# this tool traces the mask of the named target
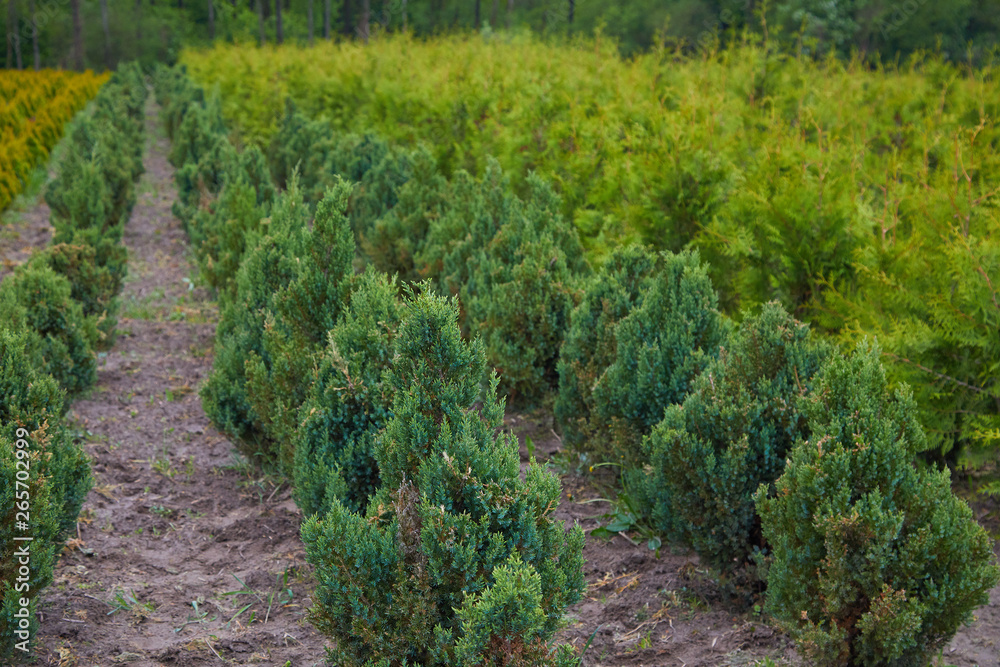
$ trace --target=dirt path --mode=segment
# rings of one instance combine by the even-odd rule
[[[129,663],[137,666],[248,664],[309,666],[323,663],[323,639],[305,620],[311,586],[298,533],[299,515],[285,486],[258,479],[231,454],[233,446],[210,425],[201,408],[197,392],[210,369],[216,309],[190,281],[191,269],[184,231],[169,210],[174,199],[173,170],[166,158],[168,146],[152,104],[147,110],[147,150],[138,201],[124,235],[130,258],[118,342],[100,361],[98,385],[90,397],[76,402],[71,413],[94,463],[95,486],[83,507],[79,538],[62,558],[44,602],[38,652],[41,664],[84,667]]]
[[[37,203],[22,210],[16,208],[23,203],[19,199],[8,209],[2,212],[3,223],[0,227],[0,281],[17,266],[28,260],[35,249],[45,247],[51,239],[53,231],[49,223],[49,207],[45,204],[43,194],[38,194]]]

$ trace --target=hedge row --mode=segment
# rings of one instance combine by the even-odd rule
[[[0,70],[0,213],[4,210],[22,190],[36,165],[46,158],[63,134],[64,127],[87,102],[91,100],[107,79],[107,75],[96,75],[89,71],[80,73],[52,70],[28,71]]]
[[[122,229],[135,200],[134,182],[141,172],[146,84],[139,66],[122,66],[101,89],[89,110],[72,122],[56,178],[50,182],[45,195],[55,233],[52,244],[37,252],[0,284],[0,470],[4,481],[0,488],[0,606],[0,661],[5,663],[27,657],[37,626],[35,610],[41,591],[52,581],[53,569],[91,485],[90,463],[62,420],[70,400],[90,388],[96,380],[96,350],[113,341],[117,298],[126,270],[126,250],[121,243]],[[27,558],[18,550],[30,544]]]
[[[307,521],[302,532],[320,579],[314,620],[336,641],[336,664],[407,660],[414,665],[462,664],[471,656],[503,664],[492,639],[514,631],[517,656],[539,656],[563,606],[579,596],[577,532],[564,545],[522,502],[546,514],[558,496],[557,482],[532,468],[521,500],[513,442],[492,433],[503,413],[495,391],[538,402],[558,391],[555,408],[567,445],[587,457],[620,462],[648,520],[666,537],[693,548],[732,593],[768,591],[767,607],[817,662],[917,664],[947,641],[998,580],[989,539],[950,490],[947,474],[919,469],[914,456],[927,443],[908,390],[891,391],[874,345],[862,344],[850,355],[836,351],[774,302],[746,313],[738,326],[722,314],[708,267],[694,251],[656,253],[636,245],[614,249],[602,270],[593,275],[550,187],[533,175],[523,196],[514,195],[498,164],[489,161],[481,179],[459,170],[447,179],[422,149],[400,150],[373,136],[334,135],[326,123],[307,120],[290,105],[269,149],[238,152],[230,145],[218,107],[176,70],[161,75],[182,195],[177,209],[193,236],[229,253],[208,254],[203,262],[223,301],[213,373],[202,394],[206,411],[250,459],[288,475]],[[436,291],[456,296],[460,309],[432,295]],[[484,365],[501,375],[484,384]],[[492,616],[506,604],[510,618]]]

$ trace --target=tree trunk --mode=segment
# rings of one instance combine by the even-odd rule
[[[499,0],[493,0],[490,23],[492,28],[495,29],[498,27],[497,25],[499,6]]]
[[[72,46],[74,67],[79,71],[84,70],[84,55],[83,32],[81,9],[81,0],[71,0],[73,31],[73,42]]]
[[[367,44],[369,39],[370,19],[370,0],[363,0],[361,22],[359,25],[359,32],[364,43]]]
[[[141,42],[142,44],[141,17],[141,0],[136,0],[135,11],[136,39],[136,54],[138,58]]]
[[[407,5],[407,0],[401,0],[402,24],[404,33],[408,28]]]
[[[208,0],[208,22],[209,34],[210,40],[214,41],[215,37],[215,20],[214,5],[213,0]]]
[[[112,69],[111,44],[111,37],[108,12],[107,0],[101,0],[100,4],[101,14],[102,28],[104,35],[104,54],[105,68],[108,70]]]
[[[30,10],[32,33],[32,41],[34,68],[37,72],[41,67],[38,33],[38,27],[35,14],[35,0],[30,0]]]
[[[327,40],[331,39],[331,0],[324,0],[323,13],[324,11],[323,20],[323,37]]]
[[[12,69],[15,67],[15,59],[19,57],[14,54],[19,51],[19,32],[17,29],[17,17],[15,0],[8,0],[8,29],[6,37],[7,47],[7,52],[5,64],[7,68]]]
[[[507,0],[506,26],[507,30],[511,29],[513,6],[514,8],[514,0]]]
[[[571,26],[574,19],[575,0],[569,0],[568,22]]]
[[[266,38],[264,20],[263,0],[256,0],[259,29],[259,45],[262,46],[266,43]]]
[[[342,6],[341,21],[342,30],[345,35],[350,35],[352,32],[354,24],[354,14],[351,0],[343,0]]]
[[[478,30],[480,26],[481,0],[475,0],[474,7],[474,22],[473,29]]]
[[[275,0],[276,35],[276,41],[279,45],[283,43],[283,35],[282,12],[282,4],[281,0]]]
[[[309,46],[313,46],[314,42],[314,17],[313,12],[314,4],[314,0],[307,0],[307,12],[308,34],[308,42]]]

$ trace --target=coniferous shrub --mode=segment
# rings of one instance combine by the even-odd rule
[[[460,291],[470,329],[483,337],[489,362],[501,375],[501,391],[510,397],[530,401],[538,400],[558,385],[557,365],[559,349],[569,324],[570,314],[579,300],[581,278],[569,268],[566,255],[556,244],[549,232],[540,233],[526,218],[515,218],[501,227],[488,245],[469,259],[472,269],[468,281]]]
[[[677,255],[665,251],[661,257],[661,265],[641,303],[615,326],[615,358],[594,385],[592,398],[595,409],[587,428],[603,436],[594,440],[595,452],[606,457],[616,457],[628,469],[638,468],[642,459],[641,441],[663,418],[667,406],[683,401],[697,376],[717,354],[729,331],[729,321],[717,310],[717,296],[705,267],[696,252],[685,251]],[[608,444],[612,449],[601,451],[598,440]]]
[[[557,368],[559,376],[559,391],[555,404],[555,416],[562,428],[563,442],[571,448],[581,449],[595,434],[597,408],[594,400],[593,389],[605,371],[614,361],[617,348],[615,333],[615,326],[640,304],[650,288],[657,265],[657,256],[640,246],[633,245],[613,250],[608,260],[596,276],[587,283],[579,305],[571,313],[569,329],[561,346]]]
[[[226,136],[226,130],[218,99],[213,98],[205,99],[199,88],[198,93],[192,92],[189,96],[180,96],[177,107],[171,110],[171,116],[174,122],[180,121],[170,135],[172,141],[169,159],[173,166],[179,169],[188,163],[197,164],[209,151],[213,150],[220,137]]]
[[[5,304],[5,319],[19,321],[38,336],[32,336],[32,344],[42,365],[39,370],[52,376],[66,392],[68,396],[74,396],[90,388],[96,380],[96,356],[93,349],[99,338],[95,318],[85,316],[81,305],[72,298],[72,284],[43,263],[29,263],[4,280],[3,290],[10,290],[11,297]]]
[[[0,471],[9,482],[0,485],[0,512],[6,518],[0,527],[0,659],[6,662],[21,654],[14,645],[34,636],[37,625],[35,610],[39,594],[52,580],[52,571],[66,535],[73,526],[91,483],[89,461],[80,448],[73,443],[61,422],[64,395],[52,378],[37,371],[26,345],[30,337],[25,330],[0,328]],[[20,562],[15,550],[29,543],[14,541],[17,536],[31,536],[29,573],[26,581],[19,570]],[[26,500],[30,506],[28,530],[17,530],[15,513]],[[19,615],[22,597],[29,601],[25,628]],[[19,471],[28,473],[26,481],[17,475]],[[27,635],[17,636],[15,630],[27,630]]]
[[[309,379],[317,356],[328,340],[328,333],[336,324],[348,301],[353,279],[354,239],[346,213],[351,185],[341,180],[328,191],[318,206],[312,228],[272,229],[271,237],[278,252],[283,248],[293,264],[287,284],[278,285],[263,313],[265,320],[262,352],[248,351],[245,366],[248,398],[268,438],[278,444],[281,468],[291,477],[294,455],[290,448],[298,420],[298,411],[309,388]]]
[[[484,345],[461,340],[457,306],[427,292],[408,304],[396,341],[396,357],[389,377],[394,395],[393,414],[375,448],[383,485],[370,502],[365,516],[350,511],[334,498],[326,515],[308,518],[302,530],[308,558],[316,568],[318,583],[313,622],[335,641],[329,659],[340,665],[391,664],[430,665],[490,664],[571,664],[565,652],[552,658],[544,643],[551,637],[566,606],[579,599],[582,589],[582,531],[577,527],[568,532],[550,516],[560,494],[558,480],[533,463],[521,480],[517,442],[511,434],[498,434],[504,403],[496,397],[497,376],[487,377]]]
[[[319,202],[327,188],[331,185],[336,174],[331,165],[332,156],[336,149],[336,138],[329,123],[322,120],[313,120],[300,113],[290,99],[286,103],[285,113],[280,128],[271,141],[267,154],[274,183],[279,188],[286,188],[296,173],[298,186],[305,201],[313,205]]]
[[[349,218],[358,241],[368,235],[375,222],[398,204],[401,190],[413,175],[414,159],[410,151],[389,147],[383,142],[367,134],[358,144],[351,157],[358,156],[350,163],[340,166],[335,158],[334,167],[343,170],[339,173],[356,183],[352,193],[349,209]],[[370,156],[361,154],[361,150],[369,152]],[[346,153],[336,153],[342,157]],[[360,177],[353,177],[360,172]]]
[[[298,274],[298,257],[305,254],[304,240],[309,222],[309,213],[293,180],[288,190],[278,197],[270,218],[261,221],[260,231],[247,239],[247,251],[236,276],[236,297],[223,304],[216,332],[213,370],[201,392],[202,402],[206,414],[219,428],[234,438],[236,446],[256,465],[275,465],[278,460],[275,444],[267,436],[262,419],[251,404],[247,392],[246,364],[252,355],[265,355],[264,334],[268,311],[275,293],[290,283]]]
[[[671,405],[644,444],[651,464],[647,497],[652,500],[652,521],[663,534],[672,534],[695,549],[702,562],[714,568],[729,583],[758,583],[757,573],[743,571],[766,551],[760,532],[753,496],[761,484],[770,488],[783,471],[787,454],[798,439],[808,436],[805,414],[800,411],[798,401],[808,393],[813,377],[830,353],[827,345],[813,340],[808,326],[796,321],[777,303],[770,303],[758,314],[749,316],[723,345],[721,351],[696,380],[682,403]]]
[[[359,247],[365,259],[379,270],[389,274],[396,274],[402,283],[414,283],[429,277],[430,273],[418,258],[423,254],[430,228],[442,213],[448,201],[448,183],[437,167],[436,161],[430,151],[422,147],[413,152],[410,178],[398,190],[396,204],[368,226],[364,227],[354,224]]]
[[[194,244],[199,245],[204,241],[203,230],[192,222],[199,210],[208,207],[221,190],[225,174],[236,166],[239,160],[237,152],[225,135],[219,134],[206,135],[204,144],[199,147],[198,159],[186,162],[175,171],[175,181],[178,193],[177,198],[172,206],[172,213],[182,221],[189,236]],[[188,118],[199,118],[197,114],[191,113]]]
[[[264,156],[258,148],[250,147],[239,154],[238,162],[227,162],[218,198],[195,213],[191,226],[202,240],[197,249],[201,271],[208,284],[217,290],[223,299],[230,297],[234,290],[236,274],[245,251],[247,240],[258,231],[260,221],[268,216],[276,195]]]
[[[768,572],[767,611],[795,637],[803,654],[816,665],[923,665],[949,641],[960,625],[970,620],[973,609],[985,602],[1000,573],[993,561],[992,541],[974,520],[968,504],[951,494],[949,472],[915,468],[913,455],[923,447],[924,433],[916,418],[916,406],[906,386],[891,392],[876,346],[862,342],[852,356],[832,358],[818,375],[813,392],[803,402],[811,435],[795,446],[773,496],[762,486],[756,497],[763,533],[774,554]]]
[[[369,497],[376,491],[379,481],[378,466],[374,458],[374,439],[392,415],[392,392],[385,376],[390,367],[394,352],[394,343],[402,313],[397,297],[398,285],[389,277],[370,269],[360,276],[341,319],[330,331],[328,344],[318,360],[314,378],[299,413],[299,423],[294,435],[294,475],[293,496],[304,515],[325,514],[333,497],[337,497],[348,510],[359,512],[364,511]]]
[[[118,304],[117,296],[121,288],[124,276],[115,269],[119,266],[124,266],[127,261],[127,250],[117,243],[109,243],[106,250],[116,256],[112,259],[102,256],[103,262],[99,261],[98,250],[88,243],[74,244],[61,243],[48,247],[33,257],[32,262],[45,264],[57,273],[67,278],[71,285],[71,298],[81,305],[83,316],[94,319],[101,336],[100,343],[103,348],[111,345],[113,332],[117,322]]]

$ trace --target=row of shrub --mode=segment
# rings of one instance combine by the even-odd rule
[[[4,517],[0,535],[0,661],[7,663],[26,658],[38,625],[35,611],[41,591],[52,581],[53,569],[91,485],[90,463],[63,420],[70,401],[90,388],[96,380],[97,349],[111,345],[114,335],[118,296],[126,270],[126,249],[121,243],[124,224],[135,201],[134,182],[141,175],[146,83],[139,66],[122,66],[101,89],[91,105],[69,127],[56,177],[49,183],[45,195],[55,233],[51,245],[37,251],[0,283],[0,476],[0,511]],[[26,543],[16,538],[31,537],[28,565],[14,552]]]
[[[92,98],[107,79],[107,75],[96,75],[89,71],[82,73],[52,70],[30,71],[0,70],[0,213],[4,210],[24,188],[36,166],[48,157],[49,153],[62,136],[64,128],[77,112]]]
[[[817,662],[920,661],[949,639],[998,580],[989,539],[949,488],[948,475],[915,466],[915,454],[927,445],[908,392],[890,388],[873,344],[842,355],[774,302],[746,314],[738,325],[722,314],[708,267],[694,251],[656,253],[636,245],[617,248],[593,275],[550,187],[533,175],[526,195],[515,195],[495,162],[478,178],[461,171],[446,179],[424,150],[395,149],[375,136],[334,135],[326,123],[307,120],[290,105],[269,149],[233,150],[217,105],[176,70],[161,73],[166,121],[172,135],[181,197],[176,211],[207,249],[202,268],[219,291],[222,308],[213,373],[202,393],[205,410],[251,460],[287,474],[307,521],[302,533],[320,578],[315,620],[336,642],[337,665],[405,659],[417,664],[454,664],[473,632],[468,601],[483,605],[513,570],[480,570],[482,549],[509,557],[509,543],[535,544],[538,528],[510,513],[511,494],[496,479],[516,485],[512,441],[489,464],[490,435],[469,436],[471,414],[495,429],[501,416],[494,391],[540,402],[558,390],[555,409],[567,445],[588,456],[620,464],[647,520],[669,539],[692,547],[732,593],[767,591],[767,607]],[[545,626],[530,625],[524,603],[515,606],[520,637],[545,638],[554,629],[560,606],[544,608]],[[568,603],[579,595],[576,569],[558,597],[555,580],[540,570],[542,599]],[[558,484],[530,471],[526,484],[545,484],[558,499]],[[501,373],[483,394],[481,363]],[[434,291],[458,297],[450,315]],[[500,532],[506,545],[487,546],[489,531]],[[483,650],[501,650],[487,637],[473,640]],[[499,638],[502,621],[479,619]]]
[[[860,61],[818,60],[778,53],[753,40],[693,57],[662,48],[624,60],[610,41],[597,38],[562,45],[526,35],[457,35],[425,40],[395,34],[375,41],[252,49],[222,44],[181,54],[197,83],[220,92],[220,105],[235,135],[245,144],[266,147],[287,131],[281,108],[290,97],[308,120],[319,121],[312,134],[373,132],[399,146],[427,144],[441,173],[485,174],[494,155],[519,197],[528,198],[533,171],[545,175],[561,196],[560,212],[579,230],[590,260],[603,265],[615,246],[638,240],[657,249],[696,248],[707,262],[724,311],[732,317],[773,300],[818,329],[836,333],[847,350],[864,337],[878,335],[892,379],[911,384],[931,446],[954,463],[977,465],[993,460],[1000,442],[1000,247],[998,86],[994,62],[976,70],[918,56],[905,63],[877,68]]]

